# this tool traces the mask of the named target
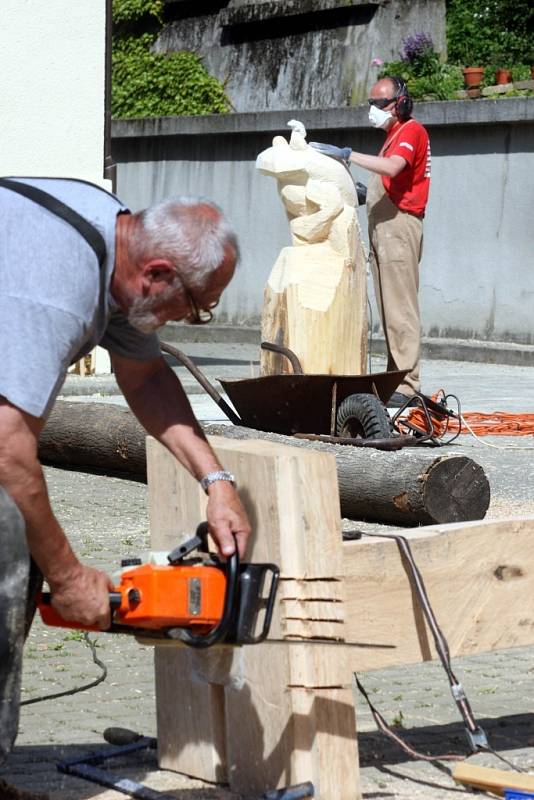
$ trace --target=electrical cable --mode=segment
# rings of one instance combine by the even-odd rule
[[[25,700],[20,702],[20,706],[28,705],[47,700],[57,699],[65,696],[69,696],[93,688],[105,680],[107,676],[107,668],[96,654],[96,640],[91,640],[87,632],[84,632],[84,642],[92,651],[93,662],[101,669],[101,675],[90,683],[71,689]]]
[[[507,450],[534,450],[534,446],[526,446],[508,444],[510,445],[499,445],[485,441],[473,429],[463,415],[460,415],[460,419],[463,424],[475,439],[486,446],[496,449]],[[506,435],[501,433],[499,434],[494,433],[494,435]],[[509,433],[508,435],[519,435],[517,434]]]
[[[422,612],[433,636],[436,651],[448,678],[452,695],[463,720],[469,745],[472,753],[481,752],[491,753],[514,769],[523,772],[527,771],[519,768],[495,751],[489,743],[485,732],[475,719],[468,699],[462,685],[457,679],[452,669],[449,646],[439,626],[430,602],[422,576],[415,562],[408,540],[404,537],[397,534],[385,534],[362,532],[363,536],[391,539],[396,542],[409,567],[415,590],[420,602]],[[465,756],[454,754],[448,754],[437,756],[428,756],[413,749],[392,731],[378,711],[371,703],[356,674],[354,674],[356,685],[366,700],[379,729],[391,738],[412,756],[428,761],[457,760],[464,760]]]

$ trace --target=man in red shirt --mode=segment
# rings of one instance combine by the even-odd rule
[[[372,86],[369,101],[369,119],[372,126],[387,131],[387,137],[378,155],[374,156],[328,145],[315,145],[320,151],[353,163],[373,173],[367,191],[367,207],[369,231],[370,258],[377,301],[385,336],[388,355],[388,370],[408,370],[408,373],[387,405],[401,406],[420,388],[419,372],[420,350],[420,323],[418,299],[419,272],[423,235],[423,219],[429,191],[431,162],[429,138],[425,128],[411,116],[413,104],[403,80],[395,77],[385,77]]]

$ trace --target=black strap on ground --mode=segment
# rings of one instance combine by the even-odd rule
[[[96,228],[75,210],[47,192],[32,185],[16,180],[12,180],[5,178],[0,178],[0,187],[17,193],[38,204],[65,221],[76,229],[94,251],[101,268],[106,258],[106,247],[104,238]]]

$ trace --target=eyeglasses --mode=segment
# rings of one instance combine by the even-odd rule
[[[184,284],[184,291],[190,307],[190,313],[184,318],[190,325],[203,325],[209,323],[213,317],[212,310],[218,305],[218,301],[211,303],[205,308],[200,308],[188,288]]]
[[[390,98],[392,99],[384,98],[369,98],[368,100],[369,106],[374,106],[382,110],[392,103],[395,102],[396,98]]]

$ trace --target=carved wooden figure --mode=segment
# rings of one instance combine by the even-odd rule
[[[366,276],[365,259],[355,207],[357,203],[356,190],[348,166],[313,149],[306,141],[306,133],[301,123],[290,121],[293,130],[289,143],[283,136],[276,136],[271,147],[259,154],[256,165],[263,174],[274,177],[289,220],[292,245],[282,249],[270,275],[265,291],[262,319],[262,340],[288,347],[298,355],[305,373],[362,374],[366,360],[367,319],[366,314]],[[262,374],[275,374],[292,371],[285,357],[262,350],[261,363]]]

